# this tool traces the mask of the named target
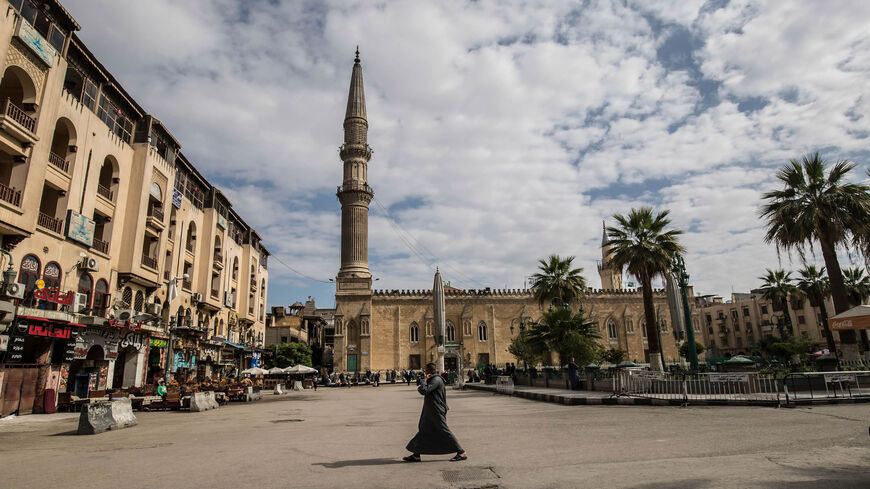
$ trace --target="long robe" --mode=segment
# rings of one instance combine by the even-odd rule
[[[436,375],[431,377],[428,382],[418,386],[418,392],[424,396],[423,407],[418,425],[418,432],[406,446],[407,450],[416,454],[437,454],[460,453],[464,451],[447,425],[446,416],[448,409],[446,402],[446,389],[442,378]]]

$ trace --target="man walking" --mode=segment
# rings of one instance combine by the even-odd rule
[[[568,374],[570,385],[571,390],[577,390],[579,387],[579,366],[575,361],[574,357],[571,357],[567,366]]]
[[[436,372],[435,363],[430,363],[425,366],[426,377],[418,388],[418,392],[424,396],[423,408],[418,424],[418,432],[405,448],[413,454],[402,458],[407,462],[421,462],[421,454],[441,454],[456,453],[449,461],[461,461],[467,459],[467,455],[458,442],[447,425],[446,416],[448,409],[446,402],[446,392],[443,380]]]

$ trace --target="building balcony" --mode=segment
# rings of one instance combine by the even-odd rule
[[[158,267],[158,263],[156,258],[151,257],[144,253],[142,256],[142,262],[141,260],[142,265],[146,267],[156,271]]]
[[[98,184],[97,190],[97,194],[105,198],[111,202],[112,200],[113,202],[113,193],[111,189],[107,187],[100,184]]]
[[[65,174],[69,174],[69,162],[63,157],[52,152],[49,152],[49,156],[48,159],[50,164],[65,173]]]
[[[211,289],[210,293],[210,297],[213,299],[219,299],[219,291],[215,289]]]
[[[223,262],[223,258],[222,254],[218,253],[215,253],[213,257],[213,266],[215,269],[222,270],[224,267]]]
[[[20,207],[21,203],[21,190],[9,187],[1,183],[0,184],[0,199],[15,206]]]
[[[97,251],[107,255],[109,254],[109,243],[105,241],[100,240],[94,237],[93,244],[93,248]]]
[[[192,281],[188,280],[183,280],[182,283],[182,288],[187,291],[191,291],[192,289]]]
[[[28,114],[22,109],[14,104],[11,100],[7,98],[0,102],[0,129],[4,130],[9,135],[20,144],[20,148],[12,148],[20,156],[25,155],[24,150],[32,146],[38,139],[35,134],[36,119]]]
[[[158,230],[163,230],[165,226],[163,220],[164,222],[164,213],[161,207],[150,204],[149,203],[146,221],[146,225]]]
[[[254,277],[252,277],[250,281],[250,288],[252,291],[256,291],[257,289],[257,279]]]
[[[195,252],[195,243],[191,241],[188,241],[185,245],[185,247],[186,251],[192,254],[196,253]]]
[[[171,276],[171,272],[168,268],[166,271],[165,269],[163,276],[164,280],[170,280]]]
[[[63,226],[63,219],[56,218],[40,212],[38,215],[37,225],[43,228],[58,234],[62,234]]]

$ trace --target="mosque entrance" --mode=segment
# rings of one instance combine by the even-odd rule
[[[445,371],[458,371],[458,362],[456,356],[449,356],[444,358]]]

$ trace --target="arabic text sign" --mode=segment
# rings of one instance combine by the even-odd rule
[[[844,382],[853,383],[857,383],[857,374],[837,374],[825,374],[824,377],[826,383],[839,383]]]
[[[67,223],[68,221],[67,235],[69,238],[79,242],[89,247],[93,246],[93,242],[95,230],[95,221],[88,218],[83,215],[69,209]]]
[[[643,370],[638,370],[636,371],[631,371],[632,376],[639,378],[652,379],[656,379],[660,380],[664,378],[663,373],[659,371]]]
[[[51,67],[55,58],[56,51],[36,29],[23,19],[20,23],[17,35],[19,39],[49,67]]]
[[[69,339],[71,334],[71,327],[67,326],[44,324],[29,324],[28,335],[39,336],[44,336],[54,338]]]
[[[711,373],[707,375],[711,383],[717,382],[721,383],[728,382],[749,382],[749,374],[743,373]]]
[[[75,293],[73,291],[69,291],[65,294],[61,294],[58,288],[51,287],[47,288],[43,288],[34,290],[34,297],[39,300],[55,303],[62,305],[72,305]]]

